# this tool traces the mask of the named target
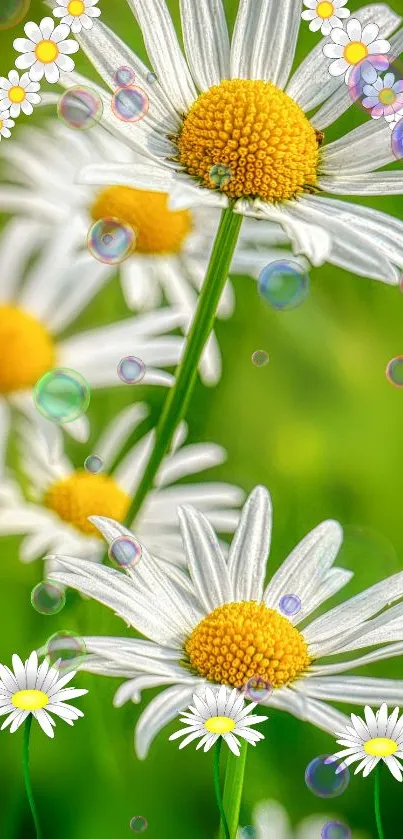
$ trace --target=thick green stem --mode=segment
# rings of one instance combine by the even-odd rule
[[[385,835],[383,830],[381,818],[380,803],[380,788],[382,765],[383,761],[381,759],[377,765],[375,771],[374,801],[376,823],[378,834],[379,839],[385,839]]]
[[[30,736],[32,721],[32,714],[29,714],[25,722],[24,728],[23,751],[23,772],[26,792],[35,827],[37,839],[43,839],[43,835],[41,829],[32,790],[29,766],[29,756]]]
[[[223,806],[227,819],[230,839],[236,839],[239,822],[239,817],[247,752],[247,743],[245,740],[240,747],[240,755],[238,758],[230,752],[228,753],[225,782],[224,787]],[[219,839],[226,839],[227,835],[225,832],[223,821],[221,821],[220,828]]]
[[[219,808],[221,822],[224,830],[225,839],[230,839],[230,835],[223,804],[221,792],[219,763],[222,741],[222,737],[219,737],[216,743],[214,753],[214,784],[218,810]]]
[[[156,431],[156,438],[153,450],[135,496],[132,501],[125,521],[129,526],[137,515],[147,494],[152,487],[162,461],[172,442],[175,431],[186,412],[196,383],[199,365],[204,348],[213,328],[217,309],[227,278],[242,222],[242,215],[233,213],[232,209],[227,209],[222,212],[221,219],[203,286],[200,293],[196,310],[186,341],[184,353],[176,372],[176,381],[168,395]]]

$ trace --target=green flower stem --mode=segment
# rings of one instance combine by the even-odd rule
[[[132,501],[126,519],[126,524],[130,525],[139,512],[147,494],[151,488],[162,461],[172,442],[175,431],[187,410],[197,379],[199,364],[204,348],[213,328],[217,309],[227,278],[242,222],[242,216],[234,213],[230,207],[222,212],[221,218],[205,279],[200,293],[196,310],[186,341],[184,353],[176,372],[176,380],[167,397],[156,431],[156,438],[154,447],[135,496]]]
[[[30,736],[32,721],[32,714],[29,714],[24,725],[23,752],[23,772],[26,792],[35,827],[37,839],[43,839],[43,835],[41,829],[32,790],[29,766],[29,758]]]
[[[220,781],[219,765],[222,742],[222,738],[219,736],[214,749],[214,784],[217,803],[224,832],[225,839],[230,839],[230,835],[222,799]]]
[[[245,740],[240,747],[240,755],[238,758],[230,752],[228,753],[225,782],[224,787],[223,808],[227,817],[228,833],[226,833],[223,821],[221,819],[219,839],[236,839],[239,822],[239,817],[247,752],[247,743]]]
[[[382,825],[380,807],[380,789],[382,766],[383,761],[381,759],[377,765],[375,771],[374,801],[376,823],[378,834],[379,839],[385,839],[385,836]]]

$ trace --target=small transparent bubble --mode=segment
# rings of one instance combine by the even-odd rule
[[[127,86],[131,86],[135,80],[135,74],[131,67],[126,66],[122,66],[115,73],[113,78],[115,83],[118,88],[123,88]]]
[[[273,688],[271,684],[259,676],[257,676],[249,679],[244,687],[245,696],[254,702],[262,702],[267,700],[273,692]]]
[[[107,264],[118,264],[124,261],[133,253],[136,243],[136,233],[130,225],[120,221],[116,218],[104,218],[96,221],[89,230],[87,241],[89,252],[98,260]]]
[[[33,607],[38,613],[46,615],[54,615],[60,612],[64,607],[66,599],[64,589],[55,583],[50,582],[45,580],[39,583],[32,589],[31,596],[31,603]]]
[[[282,613],[287,616],[292,616],[296,614],[300,611],[301,607],[301,602],[300,598],[296,595],[292,594],[288,594],[281,597],[279,603],[279,608]]]
[[[346,825],[339,821],[331,821],[326,824],[321,831],[321,835],[322,839],[351,839],[351,832],[350,828]]]
[[[141,546],[134,537],[122,535],[114,540],[111,544],[108,551],[110,559],[122,568],[133,567],[140,561],[142,554],[142,550]]]
[[[240,832],[240,839],[257,839],[257,833],[254,827],[250,825],[243,827]]]
[[[99,94],[88,88],[80,86],[76,86],[66,91],[60,98],[58,105],[58,115],[67,126],[76,130],[87,130],[94,126],[101,119],[103,111],[103,104]]]
[[[84,467],[86,471],[92,474],[97,474],[103,470],[104,463],[101,457],[97,455],[91,455],[86,458],[84,463]]]
[[[136,833],[141,833],[146,830],[148,826],[148,822],[144,817],[140,816],[136,816],[131,819],[129,826],[131,830]]]
[[[29,10],[31,0],[1,0],[0,9],[0,31],[10,29],[19,24],[26,16]]]
[[[68,672],[76,669],[84,660],[86,653],[86,649],[84,640],[73,632],[65,631],[60,631],[51,636],[46,643],[45,654],[48,661],[51,666],[57,663],[61,672]]]
[[[315,795],[322,798],[334,798],[340,796],[346,789],[349,783],[350,778],[350,774],[347,766],[328,755],[322,755],[311,761],[307,767],[305,773],[305,782],[310,791]]]
[[[117,370],[119,378],[126,384],[138,384],[145,377],[146,369],[142,360],[134,356],[126,356],[119,362]]]
[[[148,111],[149,107],[149,100],[144,90],[136,86],[128,86],[116,91],[112,97],[111,106],[116,117],[122,121],[129,122],[137,122],[144,118]]]
[[[285,260],[280,260],[269,264],[262,271],[258,280],[258,290],[261,297],[273,308],[279,310],[287,310],[295,308],[300,305],[306,298],[309,292],[309,276],[298,263]]]
[[[394,155],[397,160],[403,160],[403,115],[402,118],[396,123],[392,133],[391,139],[392,151]]]
[[[225,165],[221,164],[216,164],[210,169],[209,174],[209,178],[212,183],[216,186],[220,188],[227,185],[230,182],[232,175],[230,168]]]
[[[386,370],[386,376],[391,384],[398,388],[403,388],[403,356],[399,356],[392,359],[388,364]]]
[[[152,72],[149,72],[147,76],[147,80],[148,84],[152,85],[158,81],[158,78],[156,74]]]
[[[48,420],[61,424],[72,422],[86,412],[90,402],[90,389],[88,384],[79,372],[66,368],[58,368],[46,373],[37,381],[33,390],[33,398],[38,411]]]
[[[254,365],[258,367],[262,367],[266,365],[269,361],[269,356],[265,351],[261,350],[256,350],[252,355],[252,361]]]

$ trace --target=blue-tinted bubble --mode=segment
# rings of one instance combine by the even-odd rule
[[[30,0],[1,0],[0,9],[0,31],[12,28],[19,24],[26,16],[30,7]]]
[[[262,271],[258,280],[258,288],[260,296],[272,307],[278,310],[286,310],[295,308],[301,304],[306,298],[309,292],[309,276],[298,263],[284,260],[280,260],[267,265]]]
[[[56,664],[61,672],[68,672],[77,669],[78,665],[82,663],[86,654],[86,649],[84,640],[73,632],[66,631],[62,630],[51,636],[46,643],[45,654],[48,661],[51,666]]]
[[[81,416],[87,410],[90,400],[90,392],[89,385],[79,373],[67,368],[58,368],[46,373],[36,382],[33,392],[34,401],[39,412],[47,419],[57,423],[69,423]]]
[[[307,786],[314,795],[323,798],[334,798],[340,796],[346,789],[349,783],[350,775],[348,767],[344,764],[336,760],[332,756],[326,755],[322,755],[311,761],[307,767],[305,773],[305,781]]]
[[[403,116],[396,124],[392,132],[391,143],[392,147],[392,151],[394,155],[397,160],[403,160]]]
[[[97,474],[103,470],[104,464],[102,458],[97,455],[91,455],[86,458],[84,463],[84,467],[86,471],[92,474]]]
[[[127,356],[120,361],[117,370],[119,378],[126,384],[137,384],[144,378],[146,371],[145,366],[141,359],[134,356]]]
[[[46,580],[37,584],[33,589],[31,593],[31,604],[36,611],[41,614],[53,615],[58,613],[63,609],[66,599],[64,589],[56,583],[48,582]]]
[[[288,594],[281,597],[279,603],[279,608],[281,612],[287,616],[292,616],[296,614],[300,611],[301,607],[301,602],[300,598],[296,595],[292,594]]]
[[[87,242],[90,253],[98,260],[107,264],[119,264],[129,257],[134,251],[136,243],[136,233],[130,225],[120,221],[116,218],[103,218],[95,222],[89,230]]]
[[[212,183],[216,186],[220,188],[227,185],[230,182],[232,175],[230,168],[225,165],[221,164],[216,164],[210,169],[209,174],[209,178]]]
[[[254,702],[264,702],[270,697],[273,691],[272,685],[261,677],[257,676],[249,679],[244,686],[244,693],[247,698]]]
[[[101,98],[95,91],[85,87],[80,86],[76,86],[66,91],[60,98],[58,105],[58,115],[68,127],[78,130],[86,130],[92,127],[101,119],[103,111],[103,104]]]
[[[112,98],[111,105],[113,111],[116,117],[121,120],[127,122],[137,122],[144,118],[148,111],[149,107],[149,100],[144,90],[136,86],[129,86],[118,90],[114,94]]]
[[[351,839],[351,831],[349,827],[339,821],[331,821],[326,824],[323,828],[321,834],[322,839]]]
[[[114,75],[114,82],[118,88],[123,88],[132,85],[135,80],[135,74],[131,67],[123,66],[118,69]]]
[[[134,537],[122,535],[114,540],[109,547],[109,558],[121,567],[125,568],[135,566],[140,561],[142,554],[141,546]]]
[[[403,388],[403,356],[398,356],[391,360],[388,364],[386,370],[386,376],[389,381],[393,385],[398,388]]]
[[[141,833],[146,830],[148,826],[148,822],[144,817],[140,816],[134,816],[130,821],[130,828],[133,832],[137,833]]]
[[[243,827],[240,832],[240,839],[257,839],[257,833],[254,827],[250,825],[246,825],[248,826]]]

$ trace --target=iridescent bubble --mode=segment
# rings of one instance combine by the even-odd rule
[[[210,169],[209,174],[209,178],[212,183],[216,186],[220,188],[227,185],[230,182],[232,175],[230,168],[223,164],[216,164]]]
[[[95,125],[101,119],[103,111],[103,104],[101,99],[97,92],[85,87],[80,86],[76,86],[67,90],[60,98],[58,105],[58,115],[68,127],[78,130],[87,130]]]
[[[1,0],[0,13],[0,31],[10,29],[19,24],[26,16],[29,10],[31,0]]]
[[[141,833],[146,830],[148,826],[148,822],[144,817],[140,816],[134,816],[131,820],[129,825],[132,831],[136,833]]]
[[[126,356],[119,363],[117,370],[119,378],[126,384],[137,384],[144,378],[146,371],[145,365],[142,360],[134,356]]]
[[[73,632],[65,631],[59,631],[50,637],[46,643],[45,654],[48,661],[51,666],[57,664],[61,672],[68,672],[77,669],[78,665],[84,660],[86,653],[86,649],[84,640]]]
[[[86,471],[93,474],[97,474],[102,471],[103,467],[104,467],[104,463],[101,457],[97,455],[91,455],[86,458],[84,463],[84,467]]]
[[[322,839],[351,839],[351,831],[349,827],[339,821],[328,822],[322,829],[321,834]]]
[[[392,132],[391,143],[392,147],[392,151],[397,160],[403,160],[403,117],[396,123]]]
[[[301,304],[306,298],[309,292],[309,276],[298,263],[285,260],[280,260],[269,264],[262,270],[258,280],[258,289],[261,296],[269,305],[278,310],[286,310],[295,308]]]
[[[254,827],[250,825],[243,827],[241,831],[240,832],[240,839],[257,839],[257,833]]]
[[[386,376],[389,381],[393,385],[398,388],[403,388],[403,356],[399,356],[392,359],[388,364],[386,370]]]
[[[244,692],[247,697],[254,702],[262,702],[267,700],[273,692],[273,688],[271,684],[259,676],[257,676],[249,679],[244,687]]]
[[[87,242],[90,253],[98,260],[107,264],[118,264],[124,261],[133,253],[136,243],[136,233],[130,225],[115,218],[103,218],[97,220],[89,230]]]
[[[371,109],[366,108],[363,104],[363,99],[367,98],[364,89],[367,85],[372,85],[376,80],[379,74],[387,70],[391,60],[390,56],[379,54],[380,55],[368,56],[356,64],[352,67],[347,84],[348,90],[351,100],[361,108],[367,116],[371,114]]]
[[[300,598],[296,595],[292,594],[288,594],[281,597],[279,603],[279,608],[281,612],[287,616],[292,616],[296,614],[300,611],[301,607],[301,602]]]
[[[149,100],[144,90],[136,86],[129,86],[118,90],[114,94],[112,98],[111,105],[113,111],[116,117],[121,120],[127,122],[137,122],[144,118],[148,111],[149,107]]]
[[[266,365],[269,361],[269,356],[265,351],[261,350],[256,350],[252,355],[252,361],[254,365],[258,367],[262,367]]]
[[[322,755],[311,761],[307,767],[305,773],[305,781],[307,786],[314,795],[323,798],[334,798],[340,796],[346,789],[349,783],[350,775],[348,767],[344,764],[335,760],[332,756],[326,755]]]
[[[90,389],[88,384],[79,372],[66,368],[57,368],[46,373],[37,381],[33,390],[33,397],[38,411],[47,419],[57,423],[69,423],[81,416],[88,408],[90,401]]]
[[[55,583],[50,582],[45,580],[39,583],[32,589],[31,596],[31,603],[34,609],[41,614],[54,615],[61,611],[65,604],[66,599],[64,589]]]
[[[123,88],[132,85],[135,79],[135,74],[131,67],[123,66],[118,69],[114,75],[114,81],[118,88]]]
[[[140,561],[142,554],[142,550],[141,546],[134,537],[123,535],[114,540],[111,544],[108,551],[110,559],[122,568],[133,567]]]

